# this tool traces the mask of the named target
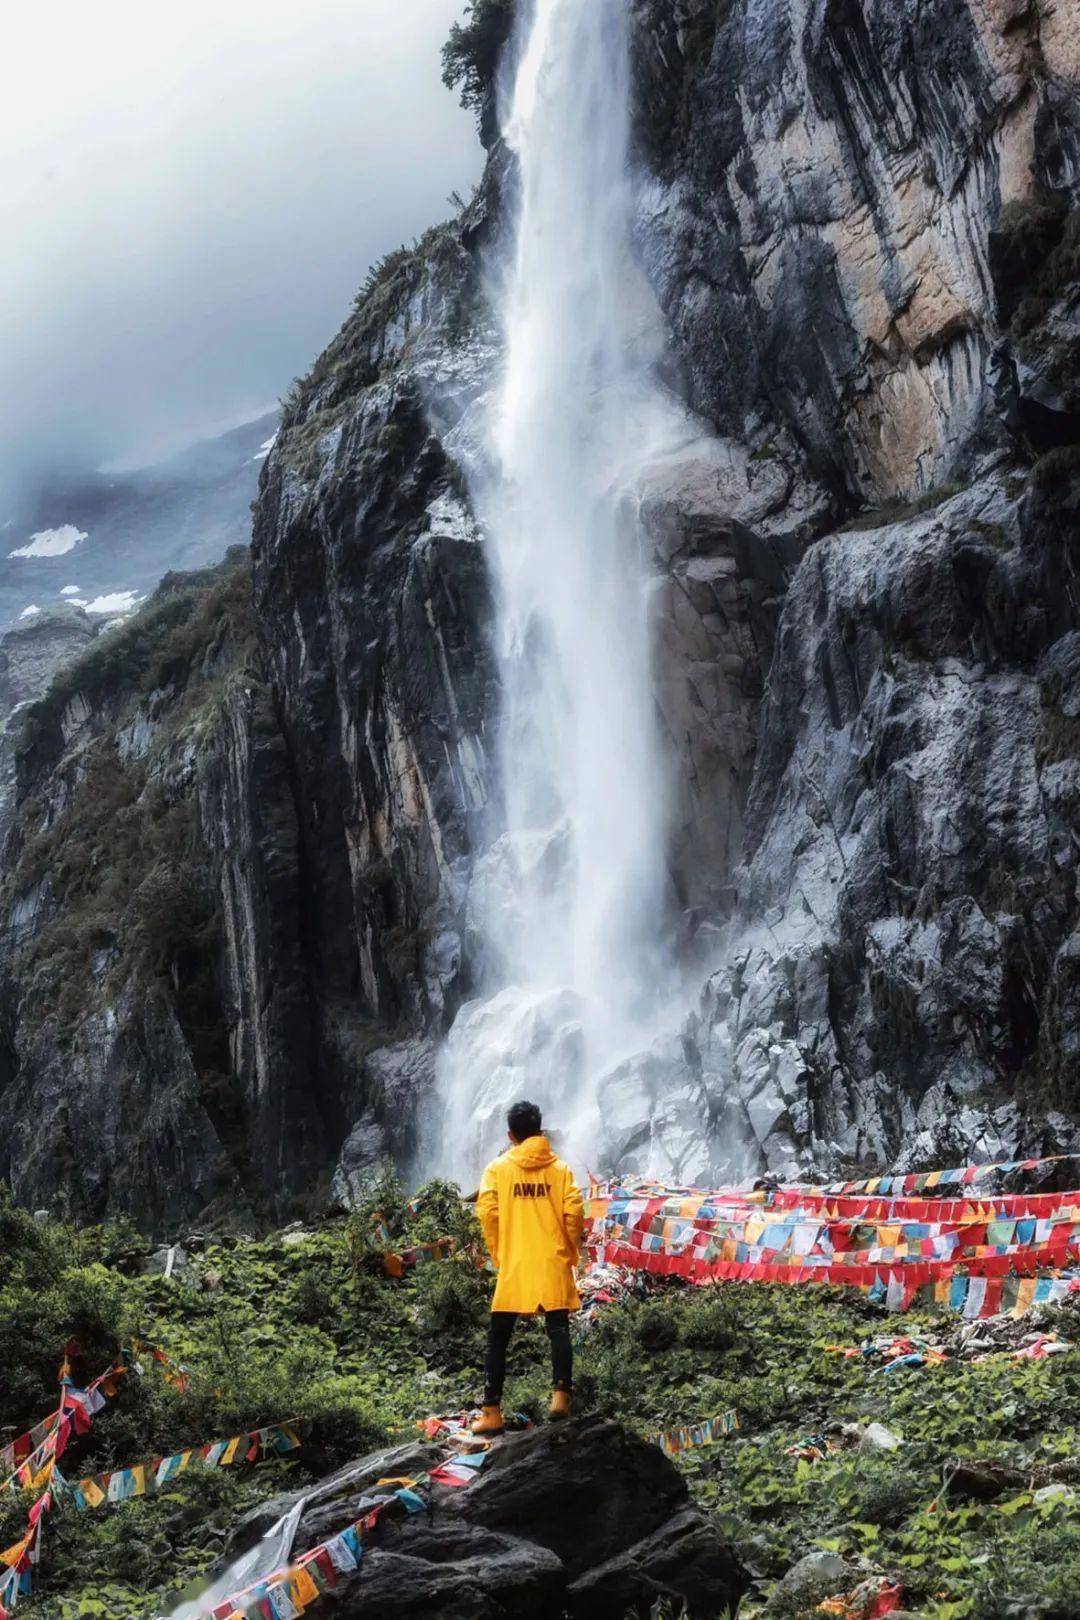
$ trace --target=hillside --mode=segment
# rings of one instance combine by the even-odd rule
[[[250,505],[256,494],[260,469],[277,427],[275,411],[222,435],[193,445],[160,464],[66,479],[58,474],[44,480],[18,510],[4,513],[0,527],[0,631],[68,602],[83,606],[100,625],[148,596],[164,573],[216,564],[234,544],[247,544],[250,532]]]
[[[883,1333],[924,1331],[956,1348],[961,1337],[955,1319],[887,1316],[860,1297],[839,1292],[723,1285],[706,1291],[661,1284],[658,1291],[599,1308],[579,1350],[578,1407],[620,1418],[638,1434],[674,1428],[736,1408],[739,1431],[675,1458],[692,1493],[748,1570],[752,1586],[740,1614],[796,1618],[876,1569],[903,1585],[903,1604],[932,1620],[1004,1620],[1013,1615],[1069,1616],[1080,1576],[1080,1497],[1074,1493],[1080,1424],[1080,1348],[1039,1361],[1013,1359],[1008,1352],[880,1373],[880,1363],[830,1353]],[[107,1615],[113,1620],[144,1620],[170,1609],[170,1597],[221,1557],[242,1514],[392,1440],[409,1441],[417,1420],[473,1404],[489,1281],[467,1258],[422,1266],[398,1281],[385,1277],[371,1222],[373,1200],[351,1219],[254,1238],[191,1234],[165,1279],[166,1254],[151,1255],[128,1229],[71,1230],[4,1210],[0,1268],[0,1356],[7,1422],[17,1430],[43,1416],[55,1399],[56,1358],[73,1331],[87,1376],[103,1369],[132,1336],[147,1341],[191,1369],[186,1393],[167,1383],[145,1351],[143,1376],[125,1384],[64,1461],[70,1481],[289,1418],[305,1419],[302,1451],[249,1467],[190,1468],[157,1494],[81,1513],[62,1500],[48,1520],[34,1597],[18,1605],[28,1620]],[[452,1197],[436,1186],[422,1197],[419,1216],[407,1217],[401,1196],[385,1183],[376,1195],[393,1229],[412,1241],[470,1228]],[[536,1327],[518,1335],[507,1396],[516,1409],[538,1418],[546,1403],[546,1342]],[[842,1425],[883,1425],[900,1445],[872,1430],[862,1449],[840,1449],[817,1462],[789,1454],[789,1447],[843,1443]],[[1009,1345],[1039,1329],[1080,1338],[1078,1315],[1070,1308],[1011,1325]],[[3,1513],[4,1546],[19,1536],[27,1505],[15,1495]],[[808,1555],[817,1555],[817,1573],[786,1574]],[[977,1458],[1008,1466],[995,1472],[974,1466]]]

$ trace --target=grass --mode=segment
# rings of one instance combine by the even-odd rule
[[[466,1257],[426,1267],[397,1282],[383,1277],[370,1227],[374,1207],[401,1223],[404,1195],[390,1180],[354,1218],[326,1223],[299,1238],[205,1239],[180,1280],[132,1275],[140,1244],[127,1229],[71,1231],[0,1206],[0,1376],[6,1421],[20,1427],[43,1415],[53,1401],[57,1350],[75,1331],[92,1372],[132,1333],[157,1343],[202,1375],[183,1397],[150,1374],[110,1404],[64,1467],[71,1478],[297,1414],[311,1421],[301,1457],[250,1470],[197,1472],[159,1496],[80,1516],[67,1509],[52,1516],[37,1594],[20,1612],[51,1620],[106,1613],[116,1620],[150,1620],[193,1573],[215,1562],[235,1517],[253,1504],[391,1439],[408,1436],[417,1417],[474,1403],[491,1280]],[[693,1495],[739,1549],[755,1580],[744,1614],[801,1614],[778,1582],[803,1553],[824,1549],[868,1558],[903,1581],[906,1605],[933,1620],[1004,1620],[1018,1602],[1035,1617],[1072,1613],[1068,1594],[1080,1589],[1080,1497],[1038,1502],[1026,1491],[996,1504],[936,1502],[951,1457],[985,1455],[1036,1464],[1075,1455],[1080,1444],[1080,1353],[1033,1364],[999,1359],[871,1376],[867,1365],[828,1354],[829,1343],[857,1343],[891,1322],[861,1296],[828,1290],[723,1286],[703,1292],[670,1286],[657,1297],[608,1308],[577,1350],[578,1404],[620,1417],[641,1432],[677,1426],[736,1406],[741,1433],[678,1459]],[[904,1438],[895,1454],[843,1452],[813,1465],[785,1455],[786,1448],[829,1422],[876,1419]],[[548,1393],[547,1343],[538,1324],[529,1324],[511,1345],[508,1403],[539,1417]],[[464,1249],[477,1238],[471,1217],[446,1185],[432,1184],[409,1231],[417,1241],[452,1230]],[[12,1501],[1,1528],[15,1540],[26,1505]]]

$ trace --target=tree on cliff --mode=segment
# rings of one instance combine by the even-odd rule
[[[442,52],[443,81],[450,90],[460,88],[461,105],[481,115],[487,94],[495,78],[502,51],[508,39],[513,19],[513,0],[469,0],[464,22],[454,24]]]

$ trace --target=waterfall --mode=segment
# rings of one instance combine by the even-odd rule
[[[600,1080],[620,1058],[638,1046],[664,979],[665,794],[652,691],[648,613],[649,573],[633,485],[645,460],[659,449],[668,428],[667,409],[650,377],[656,355],[655,318],[630,251],[633,196],[629,163],[629,64],[627,0],[536,0],[519,25],[516,75],[503,117],[503,135],[514,156],[517,191],[513,242],[493,286],[504,329],[505,369],[487,421],[485,470],[473,477],[473,497],[486,539],[495,591],[496,647],[501,686],[498,756],[502,832],[474,867],[469,910],[484,962],[485,994],[461,1010],[442,1055],[439,1085],[445,1111],[438,1161],[466,1176],[501,1143],[504,1106],[523,1094],[540,1103],[565,1148],[582,1158],[597,1149]]]

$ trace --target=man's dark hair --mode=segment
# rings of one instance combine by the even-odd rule
[[[508,1130],[517,1141],[521,1142],[532,1136],[540,1134],[542,1129],[542,1119],[540,1110],[535,1104],[528,1101],[519,1101],[508,1110],[507,1119]]]

